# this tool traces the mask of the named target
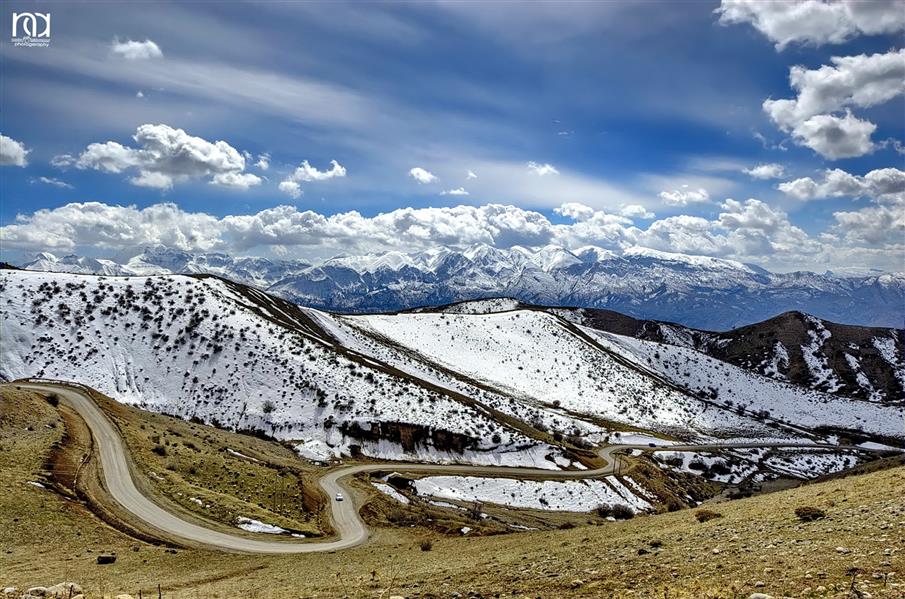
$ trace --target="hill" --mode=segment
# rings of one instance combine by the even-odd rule
[[[846,597],[852,585],[876,598],[902,597],[905,587],[899,579],[904,543],[900,532],[905,514],[899,492],[905,482],[905,469],[899,466],[808,485],[792,490],[616,522],[576,523],[561,530],[528,531],[480,537],[445,536],[406,527],[379,527],[369,544],[348,551],[297,556],[256,556],[159,545],[134,538],[107,525],[78,502],[33,483],[47,480],[45,464],[67,429],[65,421],[44,398],[11,397],[4,388],[0,418],[0,526],[4,532],[0,554],[0,587],[26,588],[72,580],[84,586],[89,597],[123,593],[156,597],[158,583],[165,598],[178,599],[198,597],[266,597],[276,599],[318,596],[491,597],[499,595],[685,599],[745,597],[756,591],[775,596]],[[285,449],[266,442],[145,414],[131,424],[137,437],[142,423],[185,434],[193,426],[202,452],[225,443],[259,457],[278,458]],[[244,509],[271,510],[271,500],[248,479],[246,490],[254,495]],[[187,472],[188,462],[178,457],[177,471],[166,474],[180,484],[208,484]],[[265,466],[227,454],[243,477],[268,470]],[[801,506],[824,510],[825,518],[803,523],[794,513]],[[118,558],[113,565],[97,565],[97,554],[113,552]],[[701,523],[695,514],[704,508],[721,516]],[[430,551],[421,550],[422,541],[431,541]]]
[[[302,455],[321,462],[339,455],[364,455],[388,459],[577,468],[594,463],[587,447],[619,434],[623,442],[680,439],[697,442],[724,440],[830,441],[841,435],[859,442],[902,443],[901,408],[890,403],[861,401],[815,391],[755,374],[690,349],[614,335],[576,324],[552,312],[524,309],[486,314],[416,313],[346,316],[302,308],[249,287],[208,276],[103,277],[8,270],[1,272],[0,374],[3,378],[42,377],[83,382],[118,400],[161,413],[266,435],[292,443]],[[779,475],[753,451],[740,453],[768,477]]]

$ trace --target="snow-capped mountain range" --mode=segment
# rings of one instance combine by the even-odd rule
[[[390,252],[377,255],[335,257],[318,263],[233,257],[222,254],[196,254],[163,248],[150,248],[138,255],[119,261],[72,256],[61,258],[45,253],[22,266],[30,270],[117,275],[210,273],[253,286],[305,306],[340,312],[387,312],[505,295],[532,304],[612,309],[638,318],[670,321],[706,330],[724,330],[761,321],[787,311],[802,311],[832,321],[858,325],[902,327],[905,302],[905,273],[816,274],[811,272],[771,273],[761,268],[729,260],[660,252],[644,248],[632,248],[618,255],[594,246],[572,251],[559,247],[497,249],[482,244],[464,250],[438,249],[415,253]]]
[[[848,439],[905,445],[901,401],[884,398],[861,400],[817,391],[753,372],[682,345],[662,343],[600,330],[553,310],[524,307],[511,300],[476,302],[444,310],[386,314],[340,315],[301,307],[253,288],[215,277],[178,275],[120,277],[0,270],[0,379],[36,377],[85,383],[120,401],[157,411],[241,430],[258,431],[295,444],[303,455],[322,459],[331,455],[360,453],[383,458],[547,467],[579,467],[585,448],[621,431],[622,439],[646,442],[650,433],[698,442],[748,439],[810,441]],[[901,348],[894,348],[893,360],[902,363]]]

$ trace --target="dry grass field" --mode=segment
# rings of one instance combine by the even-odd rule
[[[579,523],[574,528],[471,537],[446,536],[423,527],[379,526],[365,546],[343,552],[287,556],[252,556],[169,546],[135,538],[106,523],[77,499],[29,483],[51,481],[48,469],[56,450],[80,435],[62,407],[54,407],[43,398],[3,385],[0,418],[0,587],[48,585],[71,579],[83,585],[89,599],[125,593],[156,597],[158,583],[165,598],[436,597],[531,597],[736,598],[757,592],[779,597],[905,597],[902,575],[905,550],[905,469],[899,465],[760,496],[616,522]],[[293,527],[318,530],[317,504],[279,502],[278,480],[287,495],[300,480],[306,493],[315,486],[316,470],[293,458],[288,449],[269,442],[113,405],[106,406],[126,436],[139,470],[146,475],[158,501],[225,525],[238,513]],[[823,509],[826,517],[803,523],[794,512],[805,505]],[[183,497],[196,497],[222,506],[210,514]],[[112,565],[97,565],[97,554],[114,551],[118,557]],[[721,515],[702,524],[694,515],[705,508]],[[261,461],[234,456],[225,447]],[[60,476],[71,466],[59,460]],[[422,541],[431,541],[430,551],[423,551]],[[166,448],[162,456],[153,449],[159,445]]]

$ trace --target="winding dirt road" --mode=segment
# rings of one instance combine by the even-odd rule
[[[98,449],[106,487],[113,499],[151,529],[188,542],[226,551],[273,554],[322,552],[350,548],[364,543],[368,537],[368,529],[360,518],[351,493],[342,481],[359,473],[392,470],[408,472],[519,478],[524,477],[565,480],[597,477],[613,474],[618,458],[614,452],[633,449],[690,451],[723,449],[737,447],[777,447],[788,448],[803,447],[870,451],[860,447],[811,444],[735,444],[667,446],[652,448],[646,445],[611,445],[603,447],[598,453],[605,463],[603,467],[591,470],[561,471],[532,468],[394,463],[356,465],[327,472],[318,482],[330,501],[330,515],[339,539],[329,541],[285,542],[254,539],[220,532],[186,520],[165,510],[144,496],[135,485],[123,441],[118,431],[87,393],[79,388],[62,384],[21,382],[20,387],[43,393],[55,393],[77,411],[89,427]],[[335,500],[337,493],[343,493],[347,500],[339,502]]]

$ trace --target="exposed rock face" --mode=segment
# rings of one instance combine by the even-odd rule
[[[905,329],[866,327],[833,323],[801,312],[787,312],[762,322],[720,333],[698,330],[667,322],[640,320],[607,310],[582,309],[578,310],[560,310],[581,324],[616,334],[628,335],[642,339],[692,348],[721,360],[766,376],[832,394],[866,400],[899,402],[905,400]]]

